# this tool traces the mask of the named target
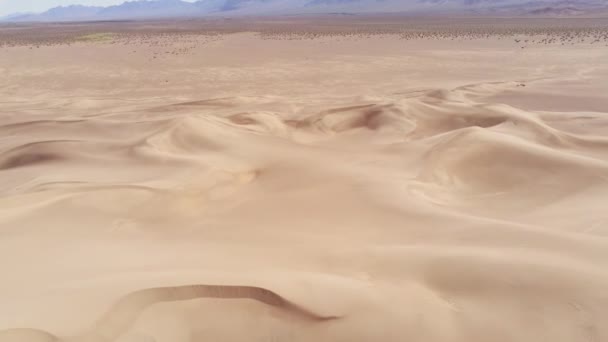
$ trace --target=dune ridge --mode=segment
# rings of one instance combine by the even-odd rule
[[[290,302],[274,292],[260,287],[217,285],[201,285],[194,285],[144,289],[129,294],[120,299],[112,308],[101,317],[88,332],[75,337],[59,338],[43,331],[31,329],[15,329],[0,331],[0,339],[37,342],[50,341],[114,341],[131,326],[144,309],[156,303],[182,301],[205,298],[224,299],[250,299],[279,308],[289,314],[302,319],[321,322],[340,318],[329,316],[321,316]]]

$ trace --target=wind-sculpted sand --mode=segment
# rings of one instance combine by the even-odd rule
[[[303,319],[321,322],[338,318],[320,316],[294,305],[275,293],[266,289],[246,286],[196,285],[182,286],[159,288],[152,288],[138,291],[125,296],[97,321],[89,332],[66,340],[87,341],[114,341],[130,328],[133,323],[145,309],[157,303],[183,301],[205,298],[219,299],[249,299],[258,301],[265,304],[283,309],[286,315],[298,316]],[[0,332],[0,338],[6,339],[46,341],[55,341],[59,339],[46,332],[30,329],[13,329]]]
[[[239,32],[176,38],[150,34],[146,46],[120,40],[111,43],[85,41],[32,48],[20,45],[0,49],[0,341],[123,342],[258,341],[607,341],[608,332],[608,46],[581,42],[573,45],[519,44],[504,36],[412,38],[391,34],[351,37],[333,33],[309,39],[276,39],[261,34]]]

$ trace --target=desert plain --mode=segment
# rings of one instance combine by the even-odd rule
[[[204,20],[1,25],[0,35],[0,342],[50,342],[348,341],[495,342],[519,341],[608,342],[608,20],[589,18],[425,18],[335,15],[268,18],[219,18]]]

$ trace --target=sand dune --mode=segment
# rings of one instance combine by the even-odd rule
[[[114,341],[126,331],[147,307],[157,303],[183,301],[204,298],[239,299],[250,299],[283,309],[286,314],[292,314],[303,319],[315,321],[323,321],[335,319],[339,317],[324,317],[308,311],[290,302],[273,292],[266,289],[246,286],[192,285],[186,286],[144,289],[130,294],[121,299],[99,320],[95,323],[90,332],[67,339],[79,341]],[[0,338],[8,340],[37,341],[55,341],[59,339],[48,333],[30,329],[13,329],[0,332]]]
[[[179,49],[183,43],[158,36],[149,47],[91,42],[31,49],[20,45],[0,51],[0,253],[0,341],[123,342],[158,341],[608,341],[608,214],[604,208],[608,194],[608,102],[608,48],[599,45],[557,46],[532,45],[526,49],[495,36],[454,41],[447,38],[403,40],[395,36],[347,38],[335,34],[308,40],[261,39],[253,33],[234,33],[169,58],[155,58],[163,48]],[[558,107],[552,102],[563,94],[569,99],[588,99]]]

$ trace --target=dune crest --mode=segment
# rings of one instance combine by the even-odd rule
[[[114,341],[126,331],[146,308],[156,303],[182,301],[205,298],[220,299],[250,299],[279,308],[287,314],[292,315],[301,319],[321,322],[336,319],[340,317],[322,316],[318,315],[290,302],[272,291],[260,287],[215,285],[191,285],[182,286],[146,289],[131,293],[122,298],[107,312],[101,317],[87,333],[81,334],[77,337],[59,338],[47,332],[30,329],[13,329],[0,332],[0,340],[29,341],[35,342],[58,341]]]

